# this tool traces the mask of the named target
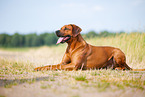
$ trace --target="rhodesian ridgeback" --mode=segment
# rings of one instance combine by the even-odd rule
[[[44,70],[55,70],[59,69],[64,70],[77,70],[82,69],[80,70],[97,69],[102,69],[100,68],[106,69],[111,68],[109,69],[126,70],[134,70],[126,64],[126,58],[124,53],[118,48],[107,46],[93,46],[87,43],[82,37],[80,33],[82,30],[81,28],[73,24],[68,24],[70,25],[64,25],[61,29],[56,31],[56,34],[59,38],[57,42],[57,44],[66,42],[68,45],[66,51],[60,64],[54,65],[50,65],[42,67],[39,67],[35,68],[35,71]]]

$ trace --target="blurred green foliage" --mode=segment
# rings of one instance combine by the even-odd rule
[[[52,46],[50,45],[55,45],[57,41],[58,37],[54,34],[56,33],[50,33],[46,32],[38,35],[39,34],[34,33],[23,35],[25,34],[19,34],[17,31],[15,34],[11,35],[5,33],[1,34],[0,35],[0,47],[35,47],[45,45]],[[91,31],[89,32],[81,35],[85,38],[85,39],[97,37],[114,37],[123,33],[124,33],[126,32],[111,33],[113,32],[103,31],[99,33],[94,32],[96,31]]]
[[[35,33],[25,35],[17,33],[16,33],[12,35],[8,35],[10,34],[2,33],[4,34],[0,34],[0,47],[33,47],[45,45],[49,45],[47,46],[54,45],[56,43],[58,38],[57,37],[55,34],[56,33],[44,33],[39,35]]]

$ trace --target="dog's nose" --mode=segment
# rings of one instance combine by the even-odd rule
[[[60,30],[58,30],[55,32],[58,37],[60,37]]]
[[[57,30],[56,33],[57,34],[61,31]]]

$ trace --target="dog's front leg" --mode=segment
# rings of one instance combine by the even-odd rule
[[[33,70],[37,71],[50,70],[55,70],[59,68],[60,68],[61,65],[59,64],[55,65],[49,65],[41,67],[38,67]]]
[[[38,67],[33,70],[37,71],[50,70],[69,70],[69,71],[73,70],[77,70],[75,67],[75,65],[71,63],[68,64],[63,65],[65,64],[50,65],[42,67]]]
[[[60,69],[65,70],[72,71],[73,70],[77,70],[77,67],[76,69],[75,64],[71,63],[68,64],[60,66]]]

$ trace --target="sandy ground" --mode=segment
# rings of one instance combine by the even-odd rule
[[[145,90],[141,90],[141,89],[127,87],[124,89],[117,89],[113,86],[112,86],[108,88],[107,87],[105,91],[99,91],[99,89],[97,87],[86,84],[89,86],[84,86],[84,82],[78,81],[74,81],[74,79],[69,78],[68,80],[65,76],[59,75],[53,76],[53,80],[52,77],[49,73],[51,72],[44,73],[46,72],[41,73],[39,72],[33,72],[31,73],[27,73],[20,75],[0,75],[0,97],[2,96],[7,97],[90,97],[88,96],[93,97],[145,97]],[[27,61],[33,63],[36,67],[38,66],[50,64],[54,64],[59,63],[62,57],[62,55],[64,52],[64,50],[59,49],[59,55],[57,51],[57,53],[55,53],[57,49],[55,47],[52,51],[52,48],[49,48],[43,47],[40,49],[32,50],[25,52],[12,52],[0,50],[0,58],[11,60],[22,61],[20,60]],[[16,85],[12,85],[12,87],[8,88],[4,87],[5,83],[5,81],[10,81],[8,80],[13,80],[11,81],[17,80],[18,83]],[[35,81],[31,83],[27,82],[22,82],[19,80],[26,79],[30,79],[30,81],[32,77],[33,79],[34,77]],[[21,77],[24,76],[24,78]],[[56,57],[57,55],[57,59]]]
[[[111,90],[115,87],[109,88],[107,88],[106,91],[97,91],[99,90],[95,87],[90,86],[86,87],[82,87],[80,84],[82,83],[80,82],[78,82],[77,85],[74,85],[70,79],[70,83],[67,79],[63,79],[59,77],[57,77],[56,76],[55,81],[48,81],[40,80],[33,83],[25,83],[19,84],[10,88],[8,88],[0,87],[0,95],[2,95],[8,97],[90,97],[88,96],[93,97],[145,97],[145,91],[137,89],[126,87],[128,88],[121,90],[123,89]],[[45,77],[48,78],[49,78],[49,76]],[[44,87],[47,86],[49,87]],[[76,87],[73,87],[74,86]]]
[[[120,89],[120,90],[113,91],[108,89],[110,89],[109,87],[106,91],[100,92],[98,92],[98,89],[94,87],[88,87],[84,88],[84,87],[78,85],[78,87],[76,88],[72,88],[72,85],[64,84],[64,82],[68,82],[66,80],[60,81],[60,79],[59,78],[54,81],[55,82],[45,81],[38,81],[31,84],[27,83],[23,83],[15,86],[13,86],[10,88],[8,88],[0,87],[0,95],[2,95],[8,97],[90,97],[88,96],[93,97],[145,97],[145,91],[139,90],[137,89],[127,88],[124,90]],[[52,84],[56,84],[46,88],[42,88],[43,86],[47,86]]]

